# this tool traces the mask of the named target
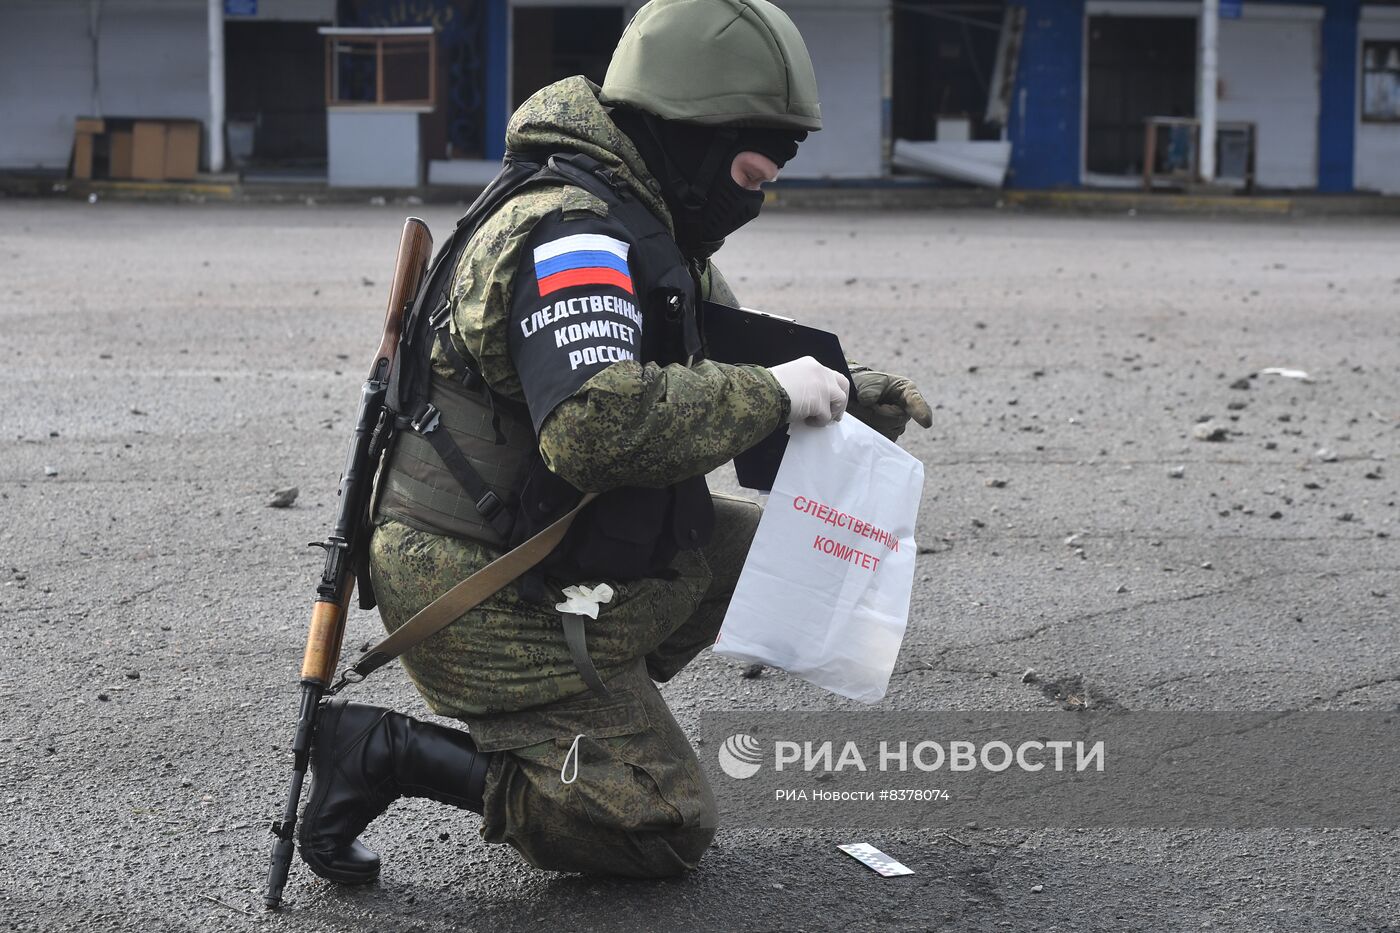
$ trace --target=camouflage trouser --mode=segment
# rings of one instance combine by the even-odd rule
[[[694,868],[716,831],[714,800],[690,744],[667,708],[653,680],[668,680],[715,639],[762,511],[749,501],[716,496],[716,525],[710,546],[677,558],[675,579],[619,584],[617,598],[588,626],[589,652],[613,695],[605,700],[586,691],[568,659],[556,613],[548,613],[504,593],[404,658],[406,667],[435,712],[466,720],[480,749],[497,752],[488,775],[482,836],[490,842],[509,842],[536,868],[638,877],[670,876]],[[462,542],[433,537],[392,522],[378,529],[372,549],[375,584],[386,626],[394,629],[436,594]],[[561,777],[571,747],[576,745],[577,779],[567,785]],[[519,635],[533,650],[514,653],[499,640]]]

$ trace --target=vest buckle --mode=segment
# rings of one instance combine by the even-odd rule
[[[488,490],[474,505],[485,520],[491,522],[500,513],[504,506],[503,502],[494,491]]]
[[[437,330],[443,326],[447,321],[450,315],[452,305],[449,297],[444,295],[438,305],[429,316],[428,322],[431,329]]]
[[[441,413],[438,408],[430,403],[425,403],[424,408],[411,420],[410,425],[415,432],[421,435],[427,435],[438,427]]]

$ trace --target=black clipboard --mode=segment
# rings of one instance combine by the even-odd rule
[[[823,365],[852,379],[846,358],[836,334],[799,324],[795,320],[748,309],[737,309],[711,302],[703,302],[701,312],[702,330],[706,357],[719,362],[755,364],[769,367],[810,355]],[[782,425],[766,438],[733,460],[740,486],[765,492],[770,491],[787,445],[787,425]]]

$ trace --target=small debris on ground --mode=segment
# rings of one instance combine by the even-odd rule
[[[1001,478],[989,478],[984,481],[986,486],[990,488],[1003,488],[1007,486],[1009,482],[1007,479]]]
[[[1115,594],[1125,594],[1129,592],[1129,589],[1126,584],[1120,584],[1115,590]]]
[[[271,508],[287,508],[291,507],[299,496],[299,488],[294,486],[279,489],[274,492],[266,505]]]
[[[1314,456],[1320,461],[1325,462],[1335,462],[1340,458],[1336,451],[1329,448],[1324,447],[1317,450]]]
[[[57,476],[59,473],[58,469],[52,466],[44,466],[44,475],[48,477]]]
[[[1226,441],[1228,436],[1226,428],[1211,421],[1206,421],[1194,425],[1192,431],[1193,437],[1197,440],[1205,442],[1221,442]]]
[[[741,677],[745,679],[756,679],[761,677],[765,669],[765,665],[758,663],[754,663],[745,667],[741,673]]]
[[[1168,478],[1179,479],[1184,478],[1186,470],[1184,465],[1172,466],[1167,471]]]
[[[1274,375],[1290,379],[1298,380],[1307,383],[1312,383],[1316,381],[1312,376],[1303,370],[1279,367],[1268,367],[1259,371],[1259,375]]]

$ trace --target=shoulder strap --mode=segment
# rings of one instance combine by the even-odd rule
[[[429,399],[432,374],[431,357],[433,346],[439,343],[454,356],[467,376],[467,386],[472,387],[473,379],[485,393],[494,413],[497,402],[495,394],[483,383],[473,364],[456,352],[446,334],[446,323],[450,310],[450,297],[447,293],[459,257],[481,225],[507,198],[545,175],[539,164],[508,157],[499,173],[463,215],[433,261],[423,286],[419,291],[402,330],[399,350],[387,389],[385,406],[395,414],[398,427],[411,429],[429,441],[450,473],[468,494],[480,514],[502,538],[510,539],[514,517],[511,511],[491,489],[445,429],[439,429],[439,412]]]
[[[627,228],[637,236],[640,248],[645,250],[655,264],[652,277],[655,286],[672,293],[673,299],[693,294],[698,287],[690,272],[690,265],[664,223],[644,204],[638,201],[615,175],[596,160],[582,154],[552,156],[542,171],[550,171],[608,203],[611,210]],[[681,342],[686,355],[692,357],[700,353],[703,342],[701,337],[695,302],[687,300],[677,304],[682,330]]]
[[[515,158],[508,155],[501,170],[462,216],[434,259],[404,323],[397,363],[391,376],[386,397],[386,407],[400,415],[412,415],[407,409],[426,396],[431,367],[425,363],[431,352],[432,337],[427,333],[429,321],[439,310],[439,298],[448,286],[460,255],[479,228],[504,201],[543,174],[540,164]]]

